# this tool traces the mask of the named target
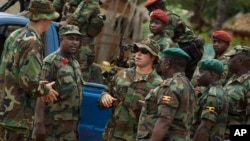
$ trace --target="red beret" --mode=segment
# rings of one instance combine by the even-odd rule
[[[158,1],[162,1],[160,0],[147,0],[144,4],[145,7],[147,7]]]
[[[232,38],[232,36],[230,34],[223,30],[218,30],[214,32],[213,33],[212,35],[214,39],[215,38],[219,39],[223,41],[230,42]]]
[[[158,19],[163,22],[167,24],[169,20],[167,15],[164,11],[160,9],[155,9],[157,10],[153,10],[150,14],[150,18],[151,17]]]

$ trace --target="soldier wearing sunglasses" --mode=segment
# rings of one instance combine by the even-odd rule
[[[136,139],[137,126],[140,113],[142,105],[142,102],[149,91],[159,85],[162,80],[160,76],[155,72],[153,65],[157,61],[158,57],[158,53],[160,49],[158,44],[154,40],[146,39],[139,43],[135,43],[132,50],[135,54],[134,58],[135,62],[135,66],[133,67],[124,69],[120,71],[114,76],[109,89],[102,93],[98,101],[99,107],[105,109],[112,108],[112,113],[104,131],[103,136],[104,141],[122,140],[126,140],[135,141]]]

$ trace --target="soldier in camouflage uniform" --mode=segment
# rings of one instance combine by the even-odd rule
[[[39,82],[40,73],[42,66],[43,52],[45,48],[44,44],[41,39],[41,34],[46,32],[52,20],[57,18],[60,15],[56,12],[55,12],[50,2],[43,0],[35,0],[30,3],[28,10],[22,14],[30,19],[30,23],[29,23],[24,27],[13,32],[7,39],[1,59],[0,70],[0,141],[19,141],[26,140],[29,138],[32,127],[35,101],[35,97],[40,96],[44,96],[43,99],[48,102],[52,102],[55,101],[58,94],[52,87],[54,81],[46,84],[43,82]]]
[[[44,117],[36,116],[36,132],[39,132],[40,125],[41,124],[39,119],[43,119],[46,130],[45,135],[46,141],[78,141],[78,124],[80,113],[80,107],[82,99],[82,91],[83,81],[81,77],[81,73],[79,63],[75,60],[73,56],[77,51],[80,46],[81,34],[77,26],[71,25],[67,25],[59,28],[60,44],[60,48],[56,51],[46,57],[43,61],[43,65],[41,75],[41,80],[51,81],[55,81],[55,90],[57,90],[59,94],[58,99],[56,102],[49,104],[45,104],[44,111]],[[39,115],[39,112],[43,111],[42,109],[36,109],[36,115]],[[38,99],[39,106],[44,103]],[[41,134],[37,133],[35,134]]]
[[[112,113],[104,131],[103,136],[104,141],[135,141],[136,139],[137,126],[141,109],[141,105],[140,100],[144,100],[145,97],[149,91],[159,85],[162,80],[160,76],[156,72],[153,68],[153,64],[157,59],[159,48],[158,44],[154,40],[146,39],[139,43],[136,43],[134,47],[135,57],[135,62],[136,66],[131,68],[124,69],[120,71],[114,76],[109,90],[102,93],[98,102],[100,108],[112,108]]]
[[[180,17],[171,11],[165,8],[165,3],[161,0],[147,0],[144,4],[144,5],[150,13],[154,10],[156,9],[160,9],[164,11],[165,11],[169,18],[169,21],[167,26],[164,31],[175,43],[178,43],[179,47],[183,49],[184,51],[188,53],[191,58],[189,62],[189,67],[186,68],[185,75],[190,79],[191,79],[195,70],[197,64],[201,58],[202,56],[203,45],[200,38],[197,38],[192,30],[185,24],[183,20],[180,19]]]
[[[224,90],[220,80],[222,74],[224,69],[223,63],[218,60],[214,59],[205,59],[200,62],[200,69],[199,67],[200,74],[198,80],[198,86],[203,86],[206,88],[200,94],[196,108],[195,114],[195,118],[194,122],[192,126],[192,131],[194,135],[193,140],[196,141],[223,141],[226,127],[228,109],[228,105],[227,94]]]
[[[229,71],[233,74],[228,81],[224,88],[228,93],[229,101],[229,107],[228,116],[227,127],[225,136],[228,140],[230,134],[229,131],[229,126],[232,125],[236,125],[245,124],[250,125],[250,72],[250,47],[240,45],[236,45],[231,51],[226,54],[225,55],[230,57],[228,65]]]
[[[184,71],[190,56],[181,49],[179,48],[169,48],[164,50],[160,53],[162,58],[161,68],[165,79],[161,85],[154,89],[150,91],[146,97],[141,113],[138,126],[137,139],[140,141],[189,141],[190,137],[189,132],[194,113],[195,100],[193,87],[185,75]]]

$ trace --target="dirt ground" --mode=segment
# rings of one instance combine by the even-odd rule
[[[16,4],[12,6],[6,11],[4,12],[13,13],[14,14],[19,13],[20,8],[19,7],[19,2],[16,3]],[[0,6],[7,2],[9,0],[0,0]]]

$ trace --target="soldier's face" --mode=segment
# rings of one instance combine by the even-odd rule
[[[166,24],[159,20],[154,18],[151,18],[149,26],[149,28],[151,32],[151,33],[156,34],[161,33],[159,32],[163,32],[163,31],[166,26]]]
[[[239,54],[237,55],[230,56],[230,58],[228,64],[228,68],[230,72],[234,73],[234,74],[238,72],[241,67],[240,66],[242,65],[241,61],[243,56],[242,56]]]
[[[229,43],[221,40],[219,39],[213,38],[213,47],[217,55],[220,55],[224,53],[228,47],[229,45]]]
[[[211,78],[210,79],[211,73],[211,72],[207,70],[199,70],[199,73],[197,81],[198,82],[198,86],[208,86],[209,85],[209,81]]]
[[[152,65],[155,58],[155,56],[151,55],[150,52],[149,52],[144,48],[136,50],[135,57],[135,64],[140,67],[149,66],[147,65]]]
[[[62,51],[68,54],[72,54],[76,53],[79,49],[80,45],[80,41],[81,37],[79,35],[73,34],[67,34],[69,35],[64,35],[61,37],[61,41],[60,43],[61,47],[60,47]]]

